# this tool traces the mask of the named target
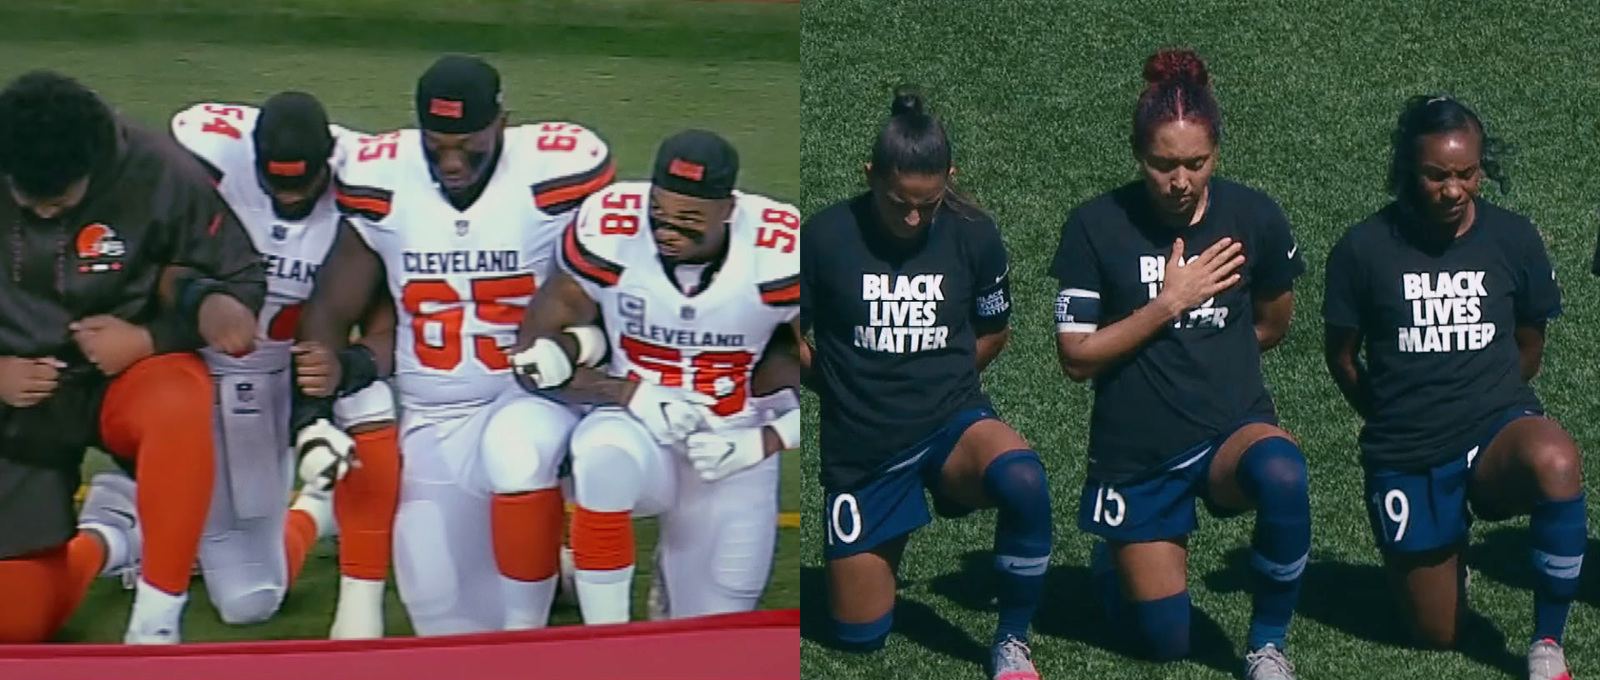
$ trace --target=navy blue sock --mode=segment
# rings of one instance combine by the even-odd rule
[[[1309,554],[1311,534],[1307,468],[1303,454],[1292,441],[1280,437],[1270,437],[1254,443],[1241,457],[1235,476],[1245,494],[1255,502],[1257,508],[1252,544],[1251,562],[1255,572],[1252,618],[1248,638],[1248,649],[1254,651],[1268,644],[1284,649],[1288,629],[1298,598],[1301,579]]]
[[[841,650],[863,653],[877,651],[883,647],[890,631],[893,619],[893,609],[878,619],[864,623],[846,623],[833,619],[835,643]]]
[[[1533,537],[1533,559],[1536,573],[1533,641],[1550,638],[1561,642],[1572,601],[1576,596],[1587,539],[1585,497],[1581,492],[1576,498],[1560,501],[1542,501],[1535,505],[1530,524]]]
[[[994,543],[999,619],[995,640],[1000,640],[1009,635],[1026,641],[1030,623],[1042,593],[1045,573],[1048,567],[1053,525],[1048,487],[1043,466],[1036,453],[1030,450],[1014,450],[1002,454],[989,463],[983,474],[983,485],[986,493],[999,507]]]
[[[1092,595],[1101,608],[1101,612],[1111,629],[1118,629],[1130,622],[1131,616],[1128,602],[1122,593],[1120,577],[1110,552],[1110,547],[1105,542],[1096,542],[1091,550],[1090,564],[1091,586]]]
[[[1189,593],[1185,591],[1178,594],[1157,600],[1130,603],[1129,608],[1145,649],[1154,660],[1169,661],[1187,657],[1190,650],[1190,626],[1191,602]]]

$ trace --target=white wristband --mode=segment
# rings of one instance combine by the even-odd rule
[[[768,424],[778,436],[785,450],[799,448],[801,441],[801,409],[796,408],[788,411]]]
[[[605,357],[608,347],[608,341],[604,331],[592,325],[566,327],[563,331],[573,337],[577,345],[577,355],[574,361],[576,365],[588,367],[597,366]]]

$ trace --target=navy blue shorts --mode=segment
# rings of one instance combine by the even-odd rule
[[[1242,427],[1256,422],[1277,423],[1270,419],[1253,419],[1241,423],[1173,457],[1168,465],[1153,475],[1119,485],[1108,484],[1091,479],[1086,479],[1080,498],[1078,525],[1081,530],[1112,542],[1134,543],[1173,539],[1186,536],[1199,526],[1195,499],[1205,500],[1210,515],[1217,517],[1231,517],[1245,512],[1219,507],[1209,498],[1207,481],[1211,465],[1224,442]]]
[[[935,508],[942,517],[959,517],[973,511],[943,497],[940,492],[940,474],[944,464],[963,433],[976,422],[999,418],[991,409],[981,408],[959,412],[933,433],[894,457],[865,485],[849,491],[827,492],[824,505],[826,540],[823,553],[826,560],[839,559],[867,551],[931,523],[931,517],[923,492],[924,488],[933,496]]]
[[[1370,524],[1377,546],[1381,551],[1407,553],[1427,551],[1456,544],[1465,538],[1473,522],[1469,501],[1473,470],[1479,456],[1506,425],[1524,416],[1543,416],[1543,410],[1516,408],[1506,412],[1488,426],[1473,446],[1444,463],[1424,471],[1410,472],[1372,468],[1366,469],[1364,489]]]

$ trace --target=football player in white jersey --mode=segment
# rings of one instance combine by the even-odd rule
[[[754,609],[769,577],[776,533],[780,452],[799,444],[798,369],[767,396],[752,394],[754,375],[770,356],[795,366],[798,301],[798,211],[762,196],[734,191],[738,155],[723,138],[706,131],[687,131],[668,138],[658,150],[652,182],[616,183],[587,200],[559,247],[562,273],[539,293],[521,328],[527,348],[514,356],[519,371],[541,389],[563,387],[564,399],[600,404],[575,427],[570,444],[576,509],[571,530],[577,595],[586,624],[627,622],[635,555],[631,518],[660,516],[657,563],[666,617],[677,618]],[[610,349],[604,376],[573,367],[589,364]],[[596,347],[595,322],[603,322],[605,347]]]
[[[441,58],[419,79],[416,104],[420,130],[403,130],[376,137],[343,159],[336,172],[338,203],[346,218],[302,321],[302,338],[329,347],[339,347],[351,324],[381,287],[393,295],[399,317],[395,352],[379,359],[380,373],[393,369],[401,409],[402,484],[394,538],[395,570],[400,596],[419,635],[537,627],[546,623],[557,579],[562,506],[556,475],[575,416],[565,405],[541,399],[521,399],[515,409],[495,406],[525,394],[512,378],[508,354],[528,300],[554,274],[554,246],[582,200],[612,181],[614,172],[607,145],[591,131],[570,123],[546,123],[507,127],[497,71],[480,59],[454,55]],[[349,368],[335,361],[335,374]]]
[[[331,161],[360,136],[330,123],[321,104],[308,93],[284,92],[269,98],[261,108],[213,103],[198,104],[175,115],[171,122],[172,135],[206,166],[226,203],[236,212],[263,258],[269,289],[259,320],[259,341],[254,352],[238,358],[208,349],[202,352],[217,384],[220,402],[216,420],[218,478],[199,556],[209,595],[224,622],[255,623],[274,615],[317,535],[331,532],[336,518],[343,531],[340,547],[341,589],[331,638],[362,638],[383,636],[382,594],[389,564],[390,534],[398,493],[399,461],[392,391],[381,381],[339,399],[333,411],[339,430],[324,422],[291,424],[291,348],[302,302],[310,295],[315,276],[333,244],[338,216],[331,187]],[[331,442],[307,456],[300,466],[307,485],[291,512],[286,505],[293,483],[294,449],[289,440],[297,430],[301,440],[316,439]],[[362,466],[339,481],[330,512],[327,490],[333,479],[325,473],[331,455],[348,459],[352,447]],[[393,315],[381,305],[365,325],[393,327]]]

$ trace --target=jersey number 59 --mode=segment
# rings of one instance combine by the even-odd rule
[[[687,370],[683,366],[684,352],[679,349],[657,345],[623,334],[620,341],[622,351],[634,365],[656,372],[659,377],[659,384],[668,387],[685,387],[687,377],[693,390],[718,399],[711,411],[721,416],[729,416],[743,409],[748,398],[748,378],[755,355],[745,351],[703,351],[694,355]],[[637,380],[643,377],[631,370],[628,378]]]
[[[463,330],[466,311],[461,305],[463,299],[450,282],[442,279],[424,279],[409,281],[402,289],[402,303],[411,316],[414,354],[424,367],[444,371],[453,370],[463,362],[465,340]],[[511,298],[531,297],[536,287],[533,276],[525,274],[505,277],[475,279],[471,280],[468,300],[472,301],[476,317],[485,324],[505,326],[512,332],[522,321],[525,305],[507,301]],[[474,334],[471,339],[476,359],[489,371],[509,370],[510,362],[492,334]],[[427,332],[431,328],[439,328],[438,343],[430,342]]]

